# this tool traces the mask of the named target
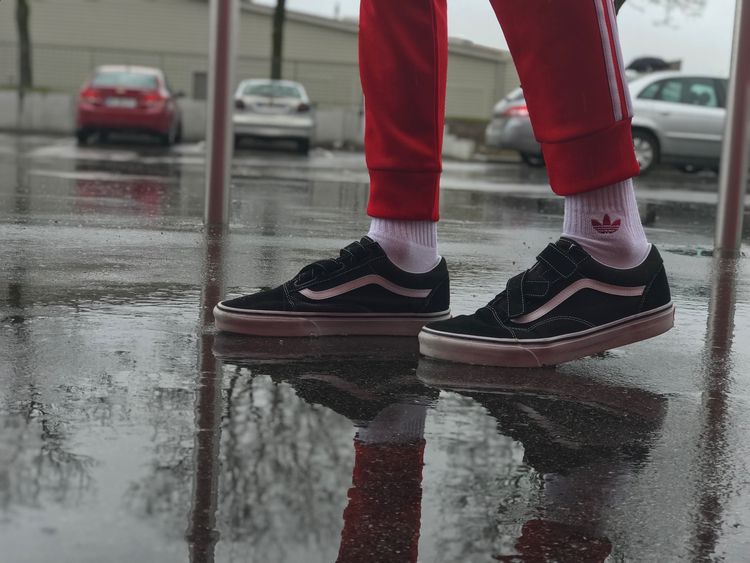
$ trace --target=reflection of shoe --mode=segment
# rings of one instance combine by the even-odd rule
[[[394,404],[412,404],[427,405],[438,399],[439,391],[420,382],[414,374],[417,358],[413,356],[408,359],[383,359],[369,358],[364,361],[360,358],[307,358],[303,361],[270,361],[231,359],[227,363],[250,368],[254,376],[267,375],[276,383],[285,383],[294,389],[297,396],[312,405],[320,405],[348,418],[359,426],[365,425],[385,409]]]
[[[596,261],[575,242],[564,238],[542,250],[534,267],[510,279],[505,290],[487,305],[471,315],[465,315],[427,325],[419,335],[421,353],[427,356],[456,362],[511,367],[532,367],[557,364],[649,338],[667,331],[673,326],[674,311],[667,279],[661,257],[654,246],[643,263],[629,270],[608,267]]]
[[[380,246],[367,236],[360,241],[352,243],[341,251],[338,258],[318,261],[305,267],[292,279],[277,288],[220,302],[214,310],[216,326],[221,331],[261,336],[386,335],[416,335],[425,323],[449,317],[449,283],[447,267],[444,258],[430,273],[414,274],[401,270],[389,260]]]
[[[249,369],[253,375],[267,375],[276,383],[285,383],[294,388],[298,396],[310,404],[319,404],[347,417],[360,424],[370,420],[388,406],[401,401],[420,403],[425,396],[429,402],[438,395],[438,391],[424,385],[416,379],[415,372],[418,359],[418,342],[412,338],[376,336],[357,336],[318,338],[266,338],[220,333],[215,336],[213,354],[227,364]]]
[[[282,362],[297,361],[316,362],[328,360],[338,361],[348,359],[363,361],[386,359],[396,361],[411,361],[415,364],[418,357],[418,342],[414,338],[379,336],[357,336],[318,338],[296,338],[256,337],[224,333],[218,333],[214,340],[213,353],[219,359],[227,361],[237,361],[247,364],[262,362]]]
[[[583,405],[589,404],[608,411],[621,411],[623,416],[629,416],[649,422],[649,426],[656,427],[660,425],[665,413],[666,401],[663,397],[641,388],[610,385],[598,378],[577,376],[558,371],[550,367],[531,369],[499,369],[491,367],[460,365],[421,358],[417,368],[417,375],[420,381],[431,386],[456,392],[492,395],[531,395]]]
[[[464,366],[421,359],[416,373],[421,381],[437,388],[452,391],[471,398],[484,407],[497,422],[498,432],[523,443],[526,463],[541,473],[559,473],[597,461],[622,457],[635,460],[644,459],[650,450],[654,435],[660,428],[666,412],[666,398],[641,389],[608,385],[595,380],[556,372],[550,368],[509,370],[475,366]]]
[[[541,520],[530,520],[523,525],[522,534],[515,546],[520,555],[498,555],[493,558],[503,562],[540,562],[553,561],[561,563],[604,563],[612,550],[612,544],[607,538],[594,536],[586,531],[563,523]]]

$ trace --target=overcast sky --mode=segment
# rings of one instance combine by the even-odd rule
[[[628,0],[618,17],[624,57],[627,62],[639,56],[653,55],[668,59],[683,59],[683,69],[687,71],[723,75],[728,75],[729,69],[735,0],[707,0],[700,14],[692,17],[675,12],[669,25],[662,24],[665,14],[663,5],[671,0],[662,0],[662,6],[655,6],[646,0]],[[480,44],[504,49],[506,45],[488,0],[448,0],[449,12],[449,32],[451,36],[468,39]],[[359,0],[287,0],[288,9],[309,12],[332,17],[338,4],[341,17],[357,17]],[[256,0],[257,3],[274,5],[276,0]]]

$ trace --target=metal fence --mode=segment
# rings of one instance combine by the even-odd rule
[[[49,44],[36,44],[32,46],[34,82],[35,87],[74,94],[96,66],[106,64],[125,64],[155,66],[164,70],[173,88],[184,92],[187,96],[198,99],[205,99],[208,56],[201,54],[188,54],[173,52],[157,52],[133,49],[128,50],[79,46],[64,46]],[[298,60],[284,60],[283,73],[285,78],[303,83],[311,96],[321,107],[358,108],[363,104],[357,64]],[[0,87],[12,87],[17,84],[18,74],[17,68],[18,46],[13,42],[0,42]],[[270,69],[269,58],[240,56],[237,60],[237,79],[267,77]]]

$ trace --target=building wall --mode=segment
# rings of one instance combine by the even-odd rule
[[[205,0],[31,0],[31,30],[33,45],[35,86],[74,93],[94,67],[106,63],[141,64],[161,67],[165,70],[174,88],[199,98],[207,70],[208,4]],[[362,98],[357,65],[357,46],[356,27],[349,23],[328,21],[290,14],[286,22],[284,76],[304,83],[311,96],[322,107],[360,108]],[[462,45],[451,49],[449,60],[447,116],[487,119],[493,104],[517,83],[513,66],[506,53]],[[270,62],[271,9],[257,6],[242,10],[237,68],[237,78],[268,76]],[[0,86],[15,84],[17,52],[13,2],[0,2]]]

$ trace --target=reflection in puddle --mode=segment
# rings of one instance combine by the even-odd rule
[[[451,364],[421,359],[418,371],[419,379],[430,385],[468,397],[483,407],[496,423],[496,432],[523,445],[523,462],[539,476],[537,494],[529,496],[528,516],[518,535],[518,521],[507,514],[496,523],[499,535],[515,539],[500,546],[501,552],[494,557],[501,561],[603,561],[617,549],[608,538],[607,514],[616,503],[622,475],[638,472],[649,458],[649,452],[660,431],[666,412],[666,398],[638,388],[608,385],[597,380],[557,373],[554,369],[528,370],[503,370]]]

